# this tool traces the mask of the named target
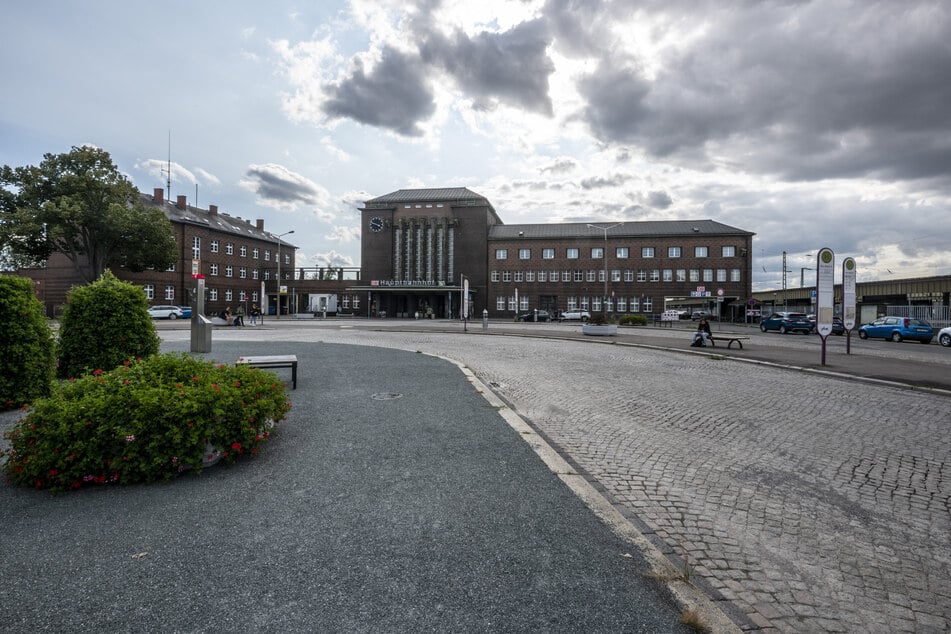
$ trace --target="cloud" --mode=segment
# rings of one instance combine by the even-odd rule
[[[542,167],[538,170],[542,173],[550,172],[554,174],[565,173],[572,171],[579,166],[575,158],[567,157],[560,157],[550,164]]]
[[[673,204],[673,200],[667,192],[663,191],[653,191],[649,193],[648,200],[648,204],[655,209],[667,209]]]
[[[278,209],[292,210],[301,205],[316,207],[326,206],[330,198],[328,192],[321,186],[301,175],[291,171],[282,165],[272,164],[249,165],[244,177],[239,183],[240,187],[255,194],[258,203]]]
[[[453,77],[459,90],[473,100],[474,108],[482,110],[492,109],[496,101],[547,116],[553,116],[553,106],[548,91],[548,78],[556,68],[546,52],[551,40],[545,20],[533,20],[501,33],[483,31],[472,37],[457,29],[450,37],[436,32],[430,33],[420,47],[420,56],[423,61],[443,70]]]
[[[206,184],[213,185],[220,185],[222,181],[212,174],[201,168],[195,168],[195,173],[201,178],[201,182]]]
[[[435,113],[434,94],[418,58],[388,46],[382,52],[380,60],[371,67],[361,58],[355,58],[348,76],[324,86],[327,96],[321,110],[330,118],[349,118],[364,124],[385,128],[404,136],[415,137],[424,133],[418,123]]]
[[[335,226],[330,232],[325,235],[326,239],[330,241],[343,243],[356,242],[360,240],[361,236],[361,229],[357,226]]]
[[[582,189],[586,190],[604,188],[619,187],[632,178],[630,175],[618,173],[607,177],[597,176],[584,179],[580,182]]]
[[[146,173],[154,179],[164,183],[170,174],[172,182],[179,183],[184,183],[192,185],[196,183],[213,184],[218,184],[217,178],[213,183],[206,180],[201,180],[192,172],[180,164],[157,159],[148,159],[135,162],[135,168]]]
[[[338,268],[339,267],[354,267],[353,259],[347,255],[339,253],[334,250],[329,251],[321,253],[315,253],[310,259],[314,266]]]

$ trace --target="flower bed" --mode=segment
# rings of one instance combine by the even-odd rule
[[[146,482],[169,479],[187,471],[197,472],[214,457],[229,463],[241,455],[256,455],[269,438],[274,421],[283,420],[290,407],[283,382],[275,374],[246,366],[217,365],[182,354],[168,354],[130,362],[108,372],[100,370],[61,384],[50,398],[39,400],[27,411],[27,416],[5,435],[11,443],[4,469],[9,479],[19,485],[60,490],[94,484]],[[209,457],[209,446],[219,453]]]

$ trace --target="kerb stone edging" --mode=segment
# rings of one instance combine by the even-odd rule
[[[682,608],[693,610],[700,614],[712,634],[741,634],[743,630],[726,615],[707,594],[695,586],[679,578],[681,574],[669,559],[581,475],[577,473],[557,451],[506,403],[467,367],[452,359],[438,355],[430,355],[454,364],[492,407],[496,409],[509,426],[527,443],[551,471],[606,525],[619,537],[639,550],[658,579],[664,581]]]

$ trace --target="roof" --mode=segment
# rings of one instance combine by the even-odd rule
[[[489,240],[517,239],[557,239],[561,238],[624,237],[659,237],[709,235],[753,235],[755,234],[708,219],[706,220],[680,220],[582,223],[525,224],[517,225],[495,225],[490,227]]]
[[[365,207],[389,207],[397,204],[406,203],[439,202],[456,202],[485,205],[491,208],[492,206],[486,198],[464,187],[456,187],[454,188],[412,189],[403,189],[365,201]]]
[[[187,205],[184,209],[178,207],[176,203],[168,200],[158,203],[153,196],[140,192],[140,197],[144,205],[155,207],[159,207],[173,224],[178,223],[191,224],[230,234],[272,242],[277,241],[278,236],[262,229],[258,229],[255,222],[220,212],[213,214],[208,210]],[[281,245],[296,249],[297,247],[281,238]]]

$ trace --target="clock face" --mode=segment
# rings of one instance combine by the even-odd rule
[[[384,222],[382,218],[378,217],[372,217],[369,221],[369,226],[370,230],[374,232],[378,232],[382,230],[384,226]]]

